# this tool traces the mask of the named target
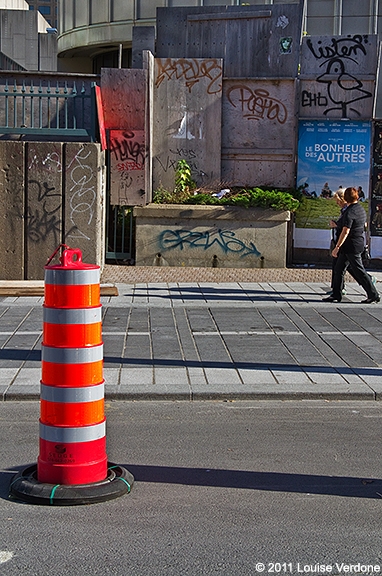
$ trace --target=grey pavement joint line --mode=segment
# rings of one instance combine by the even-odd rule
[[[186,366],[186,370],[187,378],[189,389],[189,399],[192,400],[192,389],[190,375],[189,371],[187,368],[187,360],[183,346],[179,328],[175,311],[173,307],[171,307],[172,315],[179,346],[181,353],[182,359]]]
[[[342,378],[344,378],[343,370],[341,372],[341,366],[338,365],[342,363],[345,365],[342,367],[349,371],[355,375],[357,374],[357,371],[348,366],[338,355],[336,351],[333,347],[322,341],[319,334],[315,332],[314,328],[307,324],[303,318],[293,309],[291,307],[286,313],[291,316],[298,317],[299,322],[305,323],[307,330],[303,330],[304,336],[313,344],[320,354],[322,354],[323,358],[327,358],[321,352],[322,347],[329,347],[331,351],[340,361],[336,366],[333,366],[333,361],[331,364],[333,367]],[[376,400],[376,393],[366,381],[358,374],[359,377],[364,383],[373,393]],[[316,343],[318,337],[321,341],[319,348]],[[338,334],[337,330],[334,334]]]
[[[236,364],[228,347],[224,339],[221,334],[221,340],[228,356],[229,357],[232,364],[232,366],[235,370],[238,377],[240,381],[241,385],[245,385],[241,374],[239,370],[237,369]],[[213,322],[217,330],[219,331],[219,329],[213,314],[213,310],[209,309],[210,314]]]

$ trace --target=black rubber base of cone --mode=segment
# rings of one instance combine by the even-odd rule
[[[102,502],[116,498],[130,492],[134,482],[134,478],[132,474],[122,467],[109,462],[108,465],[107,477],[104,481],[83,485],[58,485],[39,482],[37,479],[37,464],[28,467],[16,474],[11,483],[10,490],[10,496],[22,501],[35,504],[52,505],[79,505],[97,503]]]

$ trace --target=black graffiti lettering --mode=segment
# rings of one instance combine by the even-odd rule
[[[222,250],[224,254],[235,253],[243,257],[251,255],[259,257],[261,254],[252,241],[247,246],[244,241],[236,238],[235,232],[224,230],[219,230],[215,233],[205,232],[195,232],[183,229],[179,230],[175,230],[167,229],[160,234],[159,239],[159,243],[161,250],[172,250],[177,249],[182,250],[186,248],[201,248],[204,250],[218,246]]]
[[[120,136],[113,136],[110,140],[110,145],[109,147],[110,151],[118,162],[124,163],[124,169],[128,170],[136,169],[140,170],[144,169],[145,159],[146,161],[147,151],[145,146],[135,140],[135,133],[126,131]]]
[[[51,186],[46,182],[41,183],[36,180],[28,180],[28,187],[30,191],[35,187],[37,191],[37,198],[38,206],[34,207],[30,204],[27,210],[28,238],[33,242],[38,243],[44,240],[48,235],[52,235],[55,243],[59,243],[61,231],[61,202],[57,203],[50,200],[55,197],[61,198],[61,193],[55,193],[55,188]]]
[[[301,103],[303,107],[309,107],[316,106],[323,107],[327,106],[328,102],[328,101],[327,97],[323,95],[319,92],[316,94],[310,92],[305,90],[303,90],[301,96]]]
[[[346,63],[350,61],[360,65],[359,58],[367,56],[368,36],[359,34],[343,38],[333,38],[325,44],[321,39],[315,44],[311,38],[307,39],[307,46],[315,58],[321,62],[319,67],[326,67],[325,71],[316,79],[319,83],[327,85],[327,101],[326,105],[321,94],[312,94],[306,91],[302,92],[301,100],[302,106],[330,106],[323,112],[324,116],[333,111],[339,111],[342,118],[348,118],[351,111],[359,117],[361,112],[354,107],[354,103],[365,99],[369,99],[373,97],[372,93],[364,89],[362,79],[346,71]]]
[[[331,45],[323,45],[322,40],[318,41],[315,47],[311,39],[307,39],[307,46],[316,59],[329,59],[337,57],[348,58],[357,61],[354,57],[358,56],[359,51],[366,56],[367,51],[364,45],[368,43],[368,35],[363,36],[358,34],[348,38],[331,38]]]
[[[196,159],[197,158],[197,154],[194,150],[190,150],[185,148],[177,148],[175,149],[169,149],[169,152],[183,159],[188,160]]]
[[[28,238],[33,242],[38,243],[44,240],[50,234],[53,236],[55,245],[59,243],[61,231],[60,206],[58,206],[52,211],[47,213],[44,209],[35,208],[34,210],[28,208],[27,218],[28,222]]]

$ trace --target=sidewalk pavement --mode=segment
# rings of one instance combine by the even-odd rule
[[[115,282],[119,296],[102,297],[103,320],[105,400],[210,400],[273,399],[382,400],[382,304],[360,304],[365,295],[361,288],[347,279],[347,294],[340,305],[321,302],[330,286],[330,271],[317,269],[247,270],[148,268],[107,266],[103,271],[102,282]],[[39,398],[41,371],[42,297],[1,297],[0,303],[0,397],[4,400],[34,400]],[[373,272],[378,281],[377,286],[382,293],[382,272]]]

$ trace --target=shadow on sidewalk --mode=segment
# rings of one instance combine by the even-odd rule
[[[124,358],[120,356],[109,356],[105,355],[104,360],[105,368],[109,368],[124,365],[126,369],[143,367],[194,368],[230,369],[241,370],[274,370],[300,373],[301,372],[307,372],[323,374],[330,374],[337,373],[341,375],[376,376],[382,376],[382,368],[374,364],[374,366],[332,366],[267,362],[232,361],[212,360],[189,360],[165,358]],[[33,349],[34,350],[24,349],[5,348],[0,350],[0,360],[10,361],[9,366],[2,367],[12,367],[16,365],[12,362],[18,363],[31,362],[41,363],[41,350]]]

